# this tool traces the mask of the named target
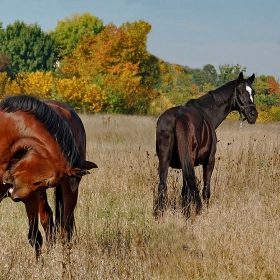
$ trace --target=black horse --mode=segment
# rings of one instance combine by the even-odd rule
[[[191,204],[195,205],[195,213],[199,214],[202,207],[200,196],[195,177],[194,166],[202,164],[203,168],[203,176],[204,186],[202,192],[202,196],[208,207],[210,196],[210,181],[214,167],[217,140],[215,130],[227,116],[231,112],[235,110],[239,111],[241,117],[244,115],[249,124],[255,124],[258,114],[254,102],[254,96],[255,92],[252,86],[255,77],[254,73],[249,79],[243,79],[243,73],[241,72],[238,78],[228,83],[213,91],[211,91],[197,99],[191,99],[183,106],[179,106],[168,109],[160,116],[157,122],[156,137],[156,150],[159,161],[158,169],[159,177],[158,194],[154,206],[154,214],[156,218],[163,214],[166,202],[167,194],[167,187],[166,182],[169,166],[173,168],[182,169],[183,182],[182,193],[182,204],[183,212],[188,220],[190,216]]]

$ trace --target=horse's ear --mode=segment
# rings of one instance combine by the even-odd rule
[[[68,174],[68,176],[74,177],[78,177],[80,178],[85,175],[90,174],[90,172],[86,169],[76,168],[72,168]]]
[[[243,81],[244,77],[243,76],[243,72],[240,72],[240,73],[237,79],[237,84],[241,83]]]
[[[88,161],[83,161],[81,168],[72,168],[70,171],[69,175],[72,176],[77,177],[81,177],[85,175],[90,174],[90,172],[88,170],[95,168],[99,168],[98,167],[95,163]]]
[[[253,73],[251,77],[247,79],[251,84],[253,83],[255,78],[255,74]]]
[[[95,163],[88,161],[84,160],[82,164],[82,168],[84,169],[88,169],[89,170],[94,168],[98,168],[98,167]]]

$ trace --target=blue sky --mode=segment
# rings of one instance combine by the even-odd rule
[[[221,0],[96,0],[9,0],[1,2],[0,20],[5,28],[7,24],[12,24],[17,20],[21,20],[28,24],[33,23],[39,24],[44,31],[54,30],[58,20],[63,20],[75,13],[80,13],[88,12],[102,20],[106,24],[113,22],[117,27],[123,23],[144,20],[152,24],[152,31],[148,34],[147,50],[158,57],[171,63],[176,63],[193,68],[201,68],[206,64],[210,63],[218,70],[219,65],[230,64],[239,64],[243,67],[247,67],[246,75],[254,74],[259,75],[272,75],[279,79],[280,75],[280,0],[261,1],[257,0],[237,0],[233,1]]]

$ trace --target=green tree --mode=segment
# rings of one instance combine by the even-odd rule
[[[54,42],[48,34],[45,34],[37,24],[32,24],[28,25],[23,22],[15,21],[15,23],[7,26],[6,29],[0,32],[0,56],[9,58],[9,68],[11,71],[12,77],[19,73],[24,72],[47,71],[52,70],[56,59],[56,55],[54,51]]]
[[[190,73],[192,73],[192,81],[197,85],[199,85],[201,90],[203,89],[204,84],[213,85],[211,86],[216,87],[217,83],[217,76],[218,78],[217,72],[214,66],[210,64],[205,64],[207,65],[204,65],[203,69],[198,69],[190,70]]]
[[[203,68],[204,79],[204,83],[211,84],[214,86],[216,86],[217,82],[217,76],[218,78],[217,72],[215,68],[212,64],[205,64]]]
[[[224,84],[237,78],[241,71],[242,72],[246,72],[246,67],[242,67],[242,66],[238,64],[234,65],[225,64],[223,65],[219,65],[220,74],[219,77],[218,82],[218,86],[222,86]]]
[[[256,95],[263,94],[265,95],[269,93],[269,87],[268,80],[267,76],[263,75],[259,76],[261,77],[256,77],[255,81],[254,82],[254,89],[256,93]]]
[[[191,80],[192,74],[182,66],[175,64],[167,63],[161,60],[159,61],[160,69],[160,79],[157,85],[157,89],[174,105],[180,105],[184,104],[192,97],[193,93],[193,81]]]
[[[59,21],[55,29],[51,34],[52,38],[56,41],[56,50],[58,54],[59,59],[65,57],[69,57],[77,46],[81,38],[82,38],[86,35],[92,36],[100,33],[104,28],[103,21],[94,16],[89,13],[84,13],[80,15],[78,14],[73,14],[72,17],[67,17],[64,21]]]

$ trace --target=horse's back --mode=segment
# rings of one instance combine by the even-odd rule
[[[158,118],[157,125],[157,133],[164,135],[169,133],[173,133],[175,129],[176,123],[180,120],[181,120],[187,125],[195,126],[197,127],[201,127],[203,123],[203,116],[196,108],[190,107],[180,106],[176,106],[178,107],[173,107],[167,110]]]
[[[186,136],[182,139],[188,138],[195,160],[195,165],[198,165],[207,160],[210,155],[215,153],[216,147],[216,134],[210,119],[202,112],[195,107],[178,106],[177,107],[173,107],[165,111],[159,118],[157,124],[156,143],[157,153],[162,152],[159,147],[161,142],[165,141],[169,138],[173,144],[170,166],[174,168],[181,168],[178,158],[178,133],[182,133]]]
[[[78,115],[75,110],[74,110],[68,105],[62,102],[54,100],[47,100],[43,102],[45,103],[49,106],[63,119],[67,122],[71,129],[77,145],[80,153],[80,154],[84,160],[85,159],[86,149],[86,135],[83,123]]]

